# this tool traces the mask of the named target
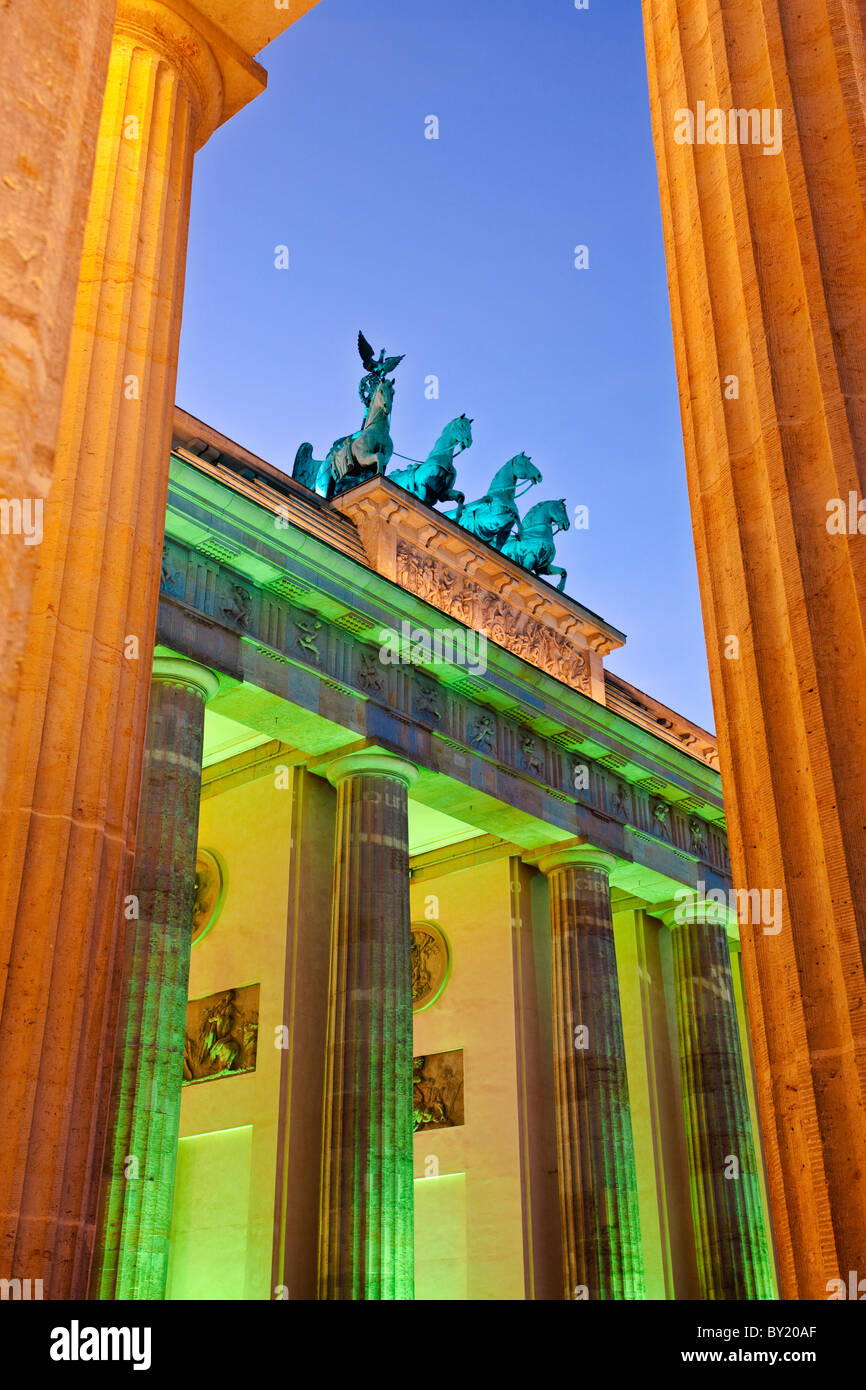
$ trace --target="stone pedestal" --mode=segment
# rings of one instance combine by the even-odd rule
[[[866,490],[866,10],[844,0],[810,0],[805,6],[771,0],[643,0],[649,82],[688,478],[735,883],[743,889],[783,893],[782,922],[740,924],[757,1082],[782,1293],[787,1298],[826,1299],[829,1279],[862,1269],[866,1244],[866,829],[866,562],[860,510]]]
[[[565,1299],[642,1299],[645,1295],[635,1165],[608,875],[616,863],[611,856],[586,845],[556,851],[541,858],[539,865],[549,881],[552,941],[554,1054],[558,1161]]]
[[[162,1299],[165,1291],[180,1111],[195,879],[205,701],[218,690],[217,676],[185,659],[156,658],[149,709],[133,887],[133,915],[126,924],[118,1040],[112,1088],[110,1124],[93,1282],[93,1296],[104,1299]]]
[[[391,754],[364,752],[340,758],[327,772],[338,793],[329,998],[319,1275],[320,1300],[413,1299],[413,1065],[407,790],[418,774],[412,765]]]
[[[756,1152],[753,1142],[726,927],[728,912],[710,901],[700,900],[680,904],[660,915],[672,933],[684,1127],[688,1152],[691,1204],[701,1295],[706,1300],[750,1300],[775,1298],[762,1206]]]

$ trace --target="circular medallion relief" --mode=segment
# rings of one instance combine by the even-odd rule
[[[223,906],[226,888],[226,874],[222,859],[212,850],[200,847],[197,852],[193,914],[192,944],[196,944],[208,933],[215,923]]]
[[[450,947],[444,934],[438,926],[431,922],[413,923],[411,931],[412,987],[413,1012],[419,1012],[431,1006],[440,996],[447,982],[451,963]]]

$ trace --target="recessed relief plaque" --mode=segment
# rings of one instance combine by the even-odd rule
[[[225,869],[221,860],[213,850],[199,847],[197,854],[195,878],[195,894],[193,910],[192,945],[197,943],[208,933],[215,923],[221,911],[225,895],[226,883]]]
[[[448,1052],[417,1057],[413,1061],[413,1090],[414,1128],[415,1132],[464,1125],[463,1051],[459,1049]]]
[[[440,996],[447,982],[450,969],[450,948],[443,932],[433,923],[413,923],[411,937],[412,986],[413,1012],[419,1012],[431,1006]]]
[[[188,1002],[183,1071],[184,1084],[254,1071],[256,1067],[256,1058],[259,1006],[259,983],[217,993]]]

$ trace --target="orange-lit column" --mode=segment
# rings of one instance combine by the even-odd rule
[[[109,57],[116,0],[79,0],[73,5],[57,5],[51,0],[32,0],[0,9],[0,146],[4,153],[4,175],[0,188],[0,434],[1,490],[11,512],[0,542],[0,729],[10,730],[20,676],[38,548],[55,461],[55,448],[90,183]],[[0,800],[5,779],[11,741],[0,738]]]
[[[124,896],[129,890],[157,601],[193,153],[223,114],[223,81],[214,53],[193,26],[157,0],[120,0],[96,155],[58,442],[55,480],[35,586],[33,615],[13,734],[9,788],[0,835],[0,917],[2,940],[0,1087],[4,1103],[4,1140],[0,1154],[0,1276],[43,1278],[46,1298],[86,1297],[117,1009],[117,942],[124,928]]]
[[[727,933],[728,909],[711,900],[693,898],[656,912],[671,932],[684,1127],[689,1163],[691,1208],[702,1299],[709,1300],[752,1300],[775,1298],[762,1206],[758,1162],[752,1132]]]
[[[686,461],[735,880],[743,888],[783,894],[781,919],[740,925],[772,1213],[783,1297],[825,1299],[829,1280],[862,1269],[866,1245],[866,743],[866,539],[856,531],[866,468],[866,9],[847,0],[643,0],[651,108],[661,196]]]

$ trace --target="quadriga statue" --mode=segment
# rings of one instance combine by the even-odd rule
[[[403,361],[403,356],[386,357],[384,348],[377,359],[363,333],[358,334],[359,353],[367,373],[359,384],[359,393],[366,409],[361,429],[353,434],[341,437],[335,441],[324,460],[313,459],[313,446],[308,441],[302,444],[295,455],[292,477],[327,499],[357,483],[384,472],[393,452],[393,443],[390,432],[390,421],[394,392],[394,382],[387,376]]]

